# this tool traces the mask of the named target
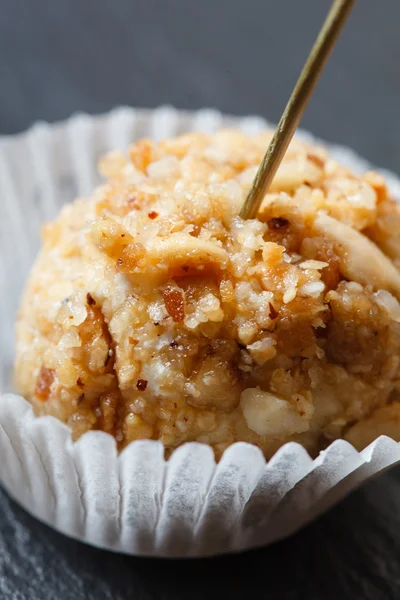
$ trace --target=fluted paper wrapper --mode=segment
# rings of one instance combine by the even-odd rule
[[[41,223],[56,216],[61,206],[78,195],[88,194],[99,181],[96,170],[97,159],[107,150],[127,148],[130,142],[140,137],[162,138],[193,130],[209,132],[221,127],[236,126],[253,133],[269,125],[256,116],[239,119],[224,116],[212,110],[187,113],[167,108],[150,111],[119,108],[104,116],[77,115],[62,124],[48,125],[40,122],[26,133],[17,136],[0,138],[0,390],[5,393],[0,397],[0,479],[10,494],[35,516],[66,534],[103,548],[137,555],[195,557],[242,550],[264,545],[291,534],[368,479],[400,461],[400,445],[382,436],[360,453],[343,440],[336,441],[314,461],[298,443],[286,444],[267,464],[259,448],[243,443],[232,444],[217,465],[210,447],[200,444],[185,444],[174,452],[167,462],[160,442],[146,440],[134,442],[118,455],[114,439],[103,432],[88,432],[77,443],[72,443],[69,429],[52,417],[36,418],[25,399],[10,393],[15,316],[23,286],[39,246]],[[371,166],[346,148],[328,146],[334,157],[358,172]],[[393,195],[400,200],[400,182],[392,173],[384,172]],[[312,141],[312,137],[302,132],[302,136]]]

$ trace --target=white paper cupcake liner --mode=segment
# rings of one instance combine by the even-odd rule
[[[400,461],[400,445],[386,437],[381,437],[360,453],[344,440],[337,440],[314,461],[298,443],[287,444],[267,463],[257,447],[242,443],[231,445],[217,465],[210,447],[200,444],[186,444],[175,451],[166,463],[161,443],[149,440],[134,442],[118,456],[114,439],[103,432],[89,432],[73,445],[68,427],[51,417],[35,418],[29,404],[19,396],[5,392],[0,398],[0,480],[13,497],[31,513],[65,534],[102,548],[138,555],[176,557],[206,556],[261,546],[291,534],[365,481]],[[142,137],[162,138],[191,130],[209,131],[233,125],[250,132],[270,126],[257,116],[240,119],[223,116],[214,109],[188,113],[164,107],[153,111],[119,108],[104,116],[78,115],[59,125],[37,124],[24,134],[0,139],[0,391],[9,392],[13,349],[15,315],[24,283],[39,246],[39,231],[42,222],[55,216],[63,204],[82,194],[88,194],[99,181],[96,170],[97,159],[107,150],[125,148],[135,139]],[[336,158],[356,171],[368,170],[371,166],[348,149],[327,145]],[[400,200],[400,181],[394,174],[383,171],[393,195]],[[315,141],[310,135],[302,132],[302,136]]]

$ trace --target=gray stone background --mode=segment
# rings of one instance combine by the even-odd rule
[[[216,107],[223,111],[241,115],[256,113],[274,121],[278,119],[329,5],[330,0],[39,0],[0,0],[0,135],[22,131],[38,119],[52,121],[65,118],[77,111],[104,112],[119,104],[148,107],[171,104],[179,108]],[[241,556],[194,562],[137,559],[105,553],[69,540],[34,521],[0,491],[0,598],[7,600],[153,599],[263,598],[319,600],[400,598],[400,474],[396,469],[364,487],[299,534],[272,547]],[[374,163],[400,172],[400,70],[400,0],[359,0],[321,80],[301,125],[329,141],[350,146]]]
[[[38,119],[53,121],[65,118],[75,111],[102,112],[120,104],[149,107],[168,103],[180,108],[216,107],[225,112],[242,115],[255,113],[277,121],[313,41],[330,4],[330,0],[133,0],[0,0],[0,134],[21,131]],[[400,4],[398,0],[359,0],[305,115],[303,126],[329,141],[347,144],[374,162],[396,170],[400,157],[398,105],[400,101],[400,47],[399,34]]]

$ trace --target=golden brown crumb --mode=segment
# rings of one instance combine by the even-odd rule
[[[49,397],[50,393],[50,388],[55,378],[55,372],[53,369],[49,369],[44,366],[43,365],[40,369],[37,379],[34,393],[37,398],[42,401],[46,401]]]
[[[184,320],[184,297],[182,291],[177,289],[170,286],[168,286],[164,289],[163,296],[165,307],[168,313],[172,318],[175,323],[182,323]]]

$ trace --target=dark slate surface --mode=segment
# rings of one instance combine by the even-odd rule
[[[167,102],[183,109],[214,105],[224,111],[239,114],[256,113],[277,120],[327,8],[330,0],[116,0],[67,0],[0,0],[0,134],[21,131],[37,119],[59,120],[80,109],[97,114],[119,104],[153,107]],[[0,598],[5,600],[156,599],[268,598],[318,600],[358,599],[389,600],[400,599],[400,472],[395,470],[373,481],[297,535],[270,548],[235,557],[193,562],[138,559],[110,554],[73,542],[36,522],[0,491]],[[399,0],[364,0],[359,1],[305,116],[303,126],[328,140],[349,145],[378,165],[400,171],[400,77]]]

